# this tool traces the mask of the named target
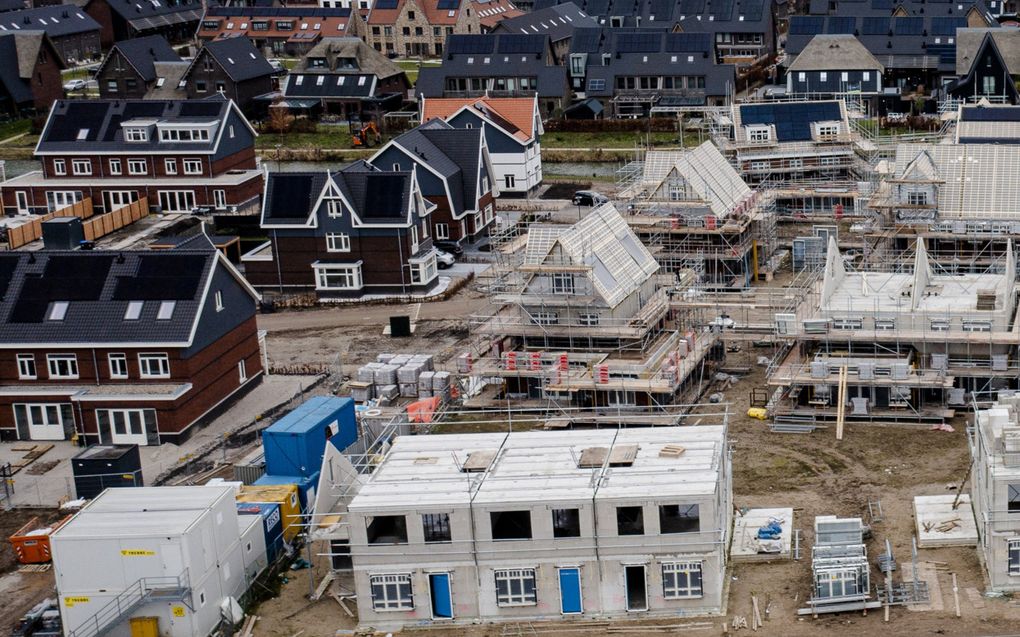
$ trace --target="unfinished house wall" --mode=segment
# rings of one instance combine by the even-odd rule
[[[978,547],[988,578],[991,590],[1009,592],[1020,590],[1020,395],[1014,392],[1006,392],[998,394],[998,400],[988,409],[977,412],[974,425],[967,431],[972,455],[971,499],[977,524],[979,540]]]
[[[797,315],[776,314],[777,331],[786,336],[790,352],[770,375],[769,383],[781,391],[775,396],[772,413],[777,416],[827,420],[834,418],[840,401],[847,405],[847,419],[941,423],[969,404],[972,393],[1016,387],[1020,365],[1016,359],[1016,267],[1011,251],[993,274],[945,274],[929,262],[923,242],[915,252],[913,272],[848,272],[834,239],[830,239],[824,274],[817,286],[818,293],[805,299],[806,308]],[[839,376],[845,368],[847,379],[840,390]]]
[[[388,631],[413,624],[554,620],[568,616],[619,617],[640,613],[665,616],[721,613],[732,509],[731,467],[725,426],[667,427],[589,431],[537,432],[399,437],[351,502],[347,511],[360,624]],[[641,511],[644,524],[620,523],[619,509]],[[440,514],[449,524],[437,527],[433,522]]]

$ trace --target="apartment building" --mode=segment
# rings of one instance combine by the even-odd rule
[[[582,431],[400,436],[353,496],[347,515],[360,624],[389,631],[403,626],[596,618],[718,614],[722,609],[732,512],[731,464],[724,425],[692,427],[625,428]]]
[[[233,101],[217,99],[209,100],[62,100],[55,103],[37,144],[34,156],[42,162],[41,170],[29,172],[0,183],[0,196],[7,214],[46,213],[90,197],[98,210],[109,212],[144,197],[161,211],[171,213],[190,213],[198,207],[219,210],[242,210],[256,206],[263,187],[262,171],[257,168],[254,149],[255,132]]]

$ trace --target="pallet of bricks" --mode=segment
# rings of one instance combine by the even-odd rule
[[[378,354],[376,361],[367,364],[358,369],[355,376],[355,381],[351,383],[352,397],[356,402],[366,402],[377,398],[381,404],[392,404],[400,398],[425,398],[440,395],[445,403],[449,398],[450,390],[450,372],[435,372],[434,367],[433,356],[428,354]]]

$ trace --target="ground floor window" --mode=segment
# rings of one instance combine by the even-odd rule
[[[27,403],[14,403],[13,408],[16,426],[19,437],[35,440],[62,440],[66,438],[66,433],[73,430],[74,419],[72,405],[68,403],[47,403],[43,404]]]
[[[46,194],[48,211],[53,211],[63,209],[83,200],[83,195],[81,191],[48,191]]]
[[[449,229],[449,224],[445,223],[436,223],[435,226],[435,236],[437,240],[446,240],[450,238]]]
[[[138,191],[106,191],[103,194],[104,208],[108,213],[128,205],[138,200]]]
[[[511,570],[498,570],[494,572],[497,600],[497,605],[502,607],[509,606],[537,605],[537,599],[535,569],[513,569]]]
[[[607,391],[607,406],[631,406],[636,405],[636,394],[634,391],[614,390]]]
[[[414,610],[413,598],[410,574],[393,574],[389,575],[376,575],[370,576],[370,581],[373,609],[377,611],[395,611]]]
[[[159,191],[158,194],[160,206],[164,212],[191,212],[195,207],[195,196],[193,191]]]
[[[413,261],[409,264],[412,284],[420,284],[427,283],[435,278],[437,271],[436,253],[431,251],[429,255],[420,261]]]
[[[96,409],[96,417],[101,439],[116,444],[137,444],[144,445],[148,443],[148,431],[156,432],[156,413],[154,409]]]
[[[1015,539],[1011,539],[1007,541],[1008,553],[1008,575],[1020,575],[1020,538]]]
[[[316,290],[358,290],[362,288],[362,282],[361,263],[353,264],[322,265],[315,267],[316,277]]]
[[[672,562],[674,563],[662,563],[663,595],[665,599],[699,598],[703,596],[702,579],[702,562]]]

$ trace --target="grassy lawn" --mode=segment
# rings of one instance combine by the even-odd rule
[[[630,131],[630,132],[556,132],[546,133],[541,140],[542,146],[546,148],[576,148],[629,149],[637,146],[644,146],[650,136],[651,146],[679,146],[678,132],[662,132],[642,133]],[[697,145],[697,137],[689,134],[685,140],[685,146]]]
[[[5,140],[18,135],[29,132],[31,128],[31,120],[27,119],[21,119],[0,124],[0,141]]]
[[[416,82],[419,72],[419,67],[436,67],[440,66],[441,62],[437,60],[395,60],[397,65],[404,70],[411,84]]]
[[[255,146],[260,149],[273,149],[278,145],[284,148],[307,148],[348,149],[353,148],[352,141],[352,134],[346,124],[338,125],[325,125],[319,124],[315,133],[294,133],[278,134],[266,132],[260,133]],[[390,137],[383,135],[383,142],[387,141]],[[374,145],[373,149],[379,147]]]

